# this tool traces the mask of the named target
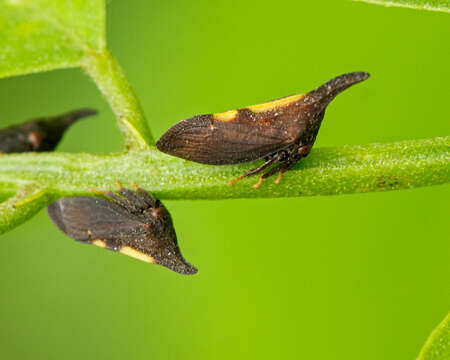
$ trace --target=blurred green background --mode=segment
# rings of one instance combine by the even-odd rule
[[[81,245],[61,234],[50,222],[44,212],[0,239],[0,355],[2,359],[225,359],[263,358],[344,359],[414,359],[430,332],[449,310],[450,199],[448,185],[407,191],[316,198],[216,201],[166,201],[174,218],[180,244],[185,257],[199,268],[199,274],[186,278],[168,270],[96,248]],[[329,107],[315,146],[333,146],[423,138],[449,134],[448,107],[450,70],[449,15],[373,6],[349,1],[133,1],[110,1],[107,9],[109,46],[125,70],[141,100],[156,138],[181,119],[200,113],[219,112],[310,90],[336,75],[351,71],[369,71],[373,77],[339,96]],[[57,151],[103,153],[122,150],[122,141],[112,114],[93,83],[77,69],[0,80],[0,119],[2,127],[41,115],[56,114],[85,105],[101,109],[101,115],[75,125],[68,133]]]

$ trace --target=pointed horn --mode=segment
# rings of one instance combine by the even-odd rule
[[[95,115],[99,112],[97,110],[88,108],[81,108],[83,109],[79,109],[72,111],[71,111],[62,115],[57,116],[58,120],[60,124],[64,124],[64,126],[69,126],[78,120],[82,118],[94,115]]]
[[[181,254],[178,249],[177,253],[174,258],[170,259],[162,259],[156,262],[156,263],[165,267],[180,274],[187,275],[192,275],[197,273],[198,269],[194,266],[186,261]]]
[[[350,73],[344,74],[334,78],[312,91],[307,94],[305,98],[305,102],[310,103],[317,103],[322,110],[333,100],[335,96],[351,86],[367,79],[370,75],[365,72],[354,72]]]

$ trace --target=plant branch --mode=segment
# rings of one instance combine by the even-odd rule
[[[39,187],[39,185],[30,184],[19,190],[16,195],[4,202],[0,203],[0,235],[12,229],[29,219],[33,216],[50,202],[51,198],[46,189]]]
[[[125,186],[129,186],[132,181],[163,199],[215,199],[289,197],[344,194],[405,189],[449,183],[450,179],[450,137],[440,137],[432,139],[415,140],[386,144],[373,144],[361,146],[347,146],[335,148],[316,148],[292,170],[286,173],[280,185],[275,185],[272,179],[267,179],[258,190],[254,190],[250,185],[256,182],[256,177],[248,178],[231,187],[226,183],[256,164],[250,164],[231,166],[218,166],[202,165],[166,155],[153,148],[145,151],[105,155],[51,153],[33,153],[4,155],[0,156],[0,192],[11,192],[11,187],[20,188],[29,183],[37,183],[45,187],[52,196],[66,196],[84,194],[89,194],[89,189],[107,190],[115,188],[114,182],[118,180]]]
[[[116,116],[119,127],[123,135],[126,146],[128,150],[144,150],[155,143],[150,130],[146,121],[142,107],[131,86],[128,80],[117,62],[106,49],[101,52],[88,52],[86,57],[81,66],[94,81],[107,100]]]
[[[418,357],[417,360],[444,360],[450,358],[450,312],[444,319],[432,332],[422,348]]]
[[[450,2],[447,0],[385,0],[353,0],[353,1],[369,3],[370,4],[381,5],[387,7],[400,7],[420,10],[435,11],[445,12],[450,13]]]

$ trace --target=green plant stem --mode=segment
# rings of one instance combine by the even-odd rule
[[[445,360],[450,358],[450,312],[444,319],[432,332],[422,348],[418,357],[417,360]]]
[[[51,195],[44,189],[38,186],[40,185],[29,184],[18,191],[16,195],[4,202],[0,203],[0,234],[5,233],[29,219],[44,207],[51,201]]]
[[[124,74],[120,66],[110,53],[106,49],[101,52],[88,52],[86,57],[81,66],[86,72],[95,82],[109,103],[116,116],[119,127],[123,135],[126,146],[128,150],[145,150],[155,143],[150,130],[146,121],[142,107],[131,86],[127,78]]]
[[[316,148],[292,170],[286,173],[280,185],[275,185],[272,178],[266,180],[257,191],[250,186],[257,181],[257,177],[246,178],[231,187],[226,183],[256,164],[250,164],[231,166],[212,166],[193,163],[161,153],[154,148],[144,151],[105,155],[54,153],[4,155],[0,156],[0,194],[4,187],[10,194],[12,184],[19,188],[29,183],[35,183],[43,185],[52,196],[63,196],[89,194],[89,189],[107,190],[115,188],[114,182],[118,180],[125,186],[129,187],[131,182],[135,182],[140,186],[155,193],[161,199],[212,199],[288,197],[343,194],[404,189],[449,183],[450,179],[450,137],[440,137],[432,139],[406,141],[387,144],[373,144],[361,146],[347,146],[335,148]]]
[[[352,1],[362,2],[389,7],[400,7],[421,10],[434,11],[445,12],[450,13],[450,2],[447,0],[394,0],[354,0]]]

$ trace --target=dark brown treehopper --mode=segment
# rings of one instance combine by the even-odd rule
[[[302,158],[308,155],[314,143],[327,106],[335,96],[347,88],[368,78],[369,74],[362,72],[355,72],[339,76],[331,80],[309,93],[291,96],[266,103],[217,114],[200,115],[189,118],[178,123],[168,130],[157,142],[157,146],[160,151],[185,159],[205,164],[220,165],[246,163],[261,159],[266,160],[263,164],[246,172],[238,178],[232,181],[230,185],[241,179],[261,172],[274,165],[261,176],[259,182],[253,186],[257,189],[263,180],[279,171],[279,175],[275,182],[279,184],[283,173],[291,169]]]
[[[68,197],[60,199],[49,205],[47,211],[50,218],[60,230],[73,239],[125,254],[143,261],[161,265],[181,274],[195,274],[198,270],[186,261],[181,254],[170,214],[160,201],[141,188],[136,188],[136,191],[120,187],[119,194],[108,191],[102,193],[110,200],[89,196]]]
[[[80,109],[61,115],[48,118],[40,118],[16,125],[0,130],[0,153],[42,152],[47,151],[52,151],[58,144],[67,129],[75,122],[80,119],[97,113],[97,111],[92,109]]]

